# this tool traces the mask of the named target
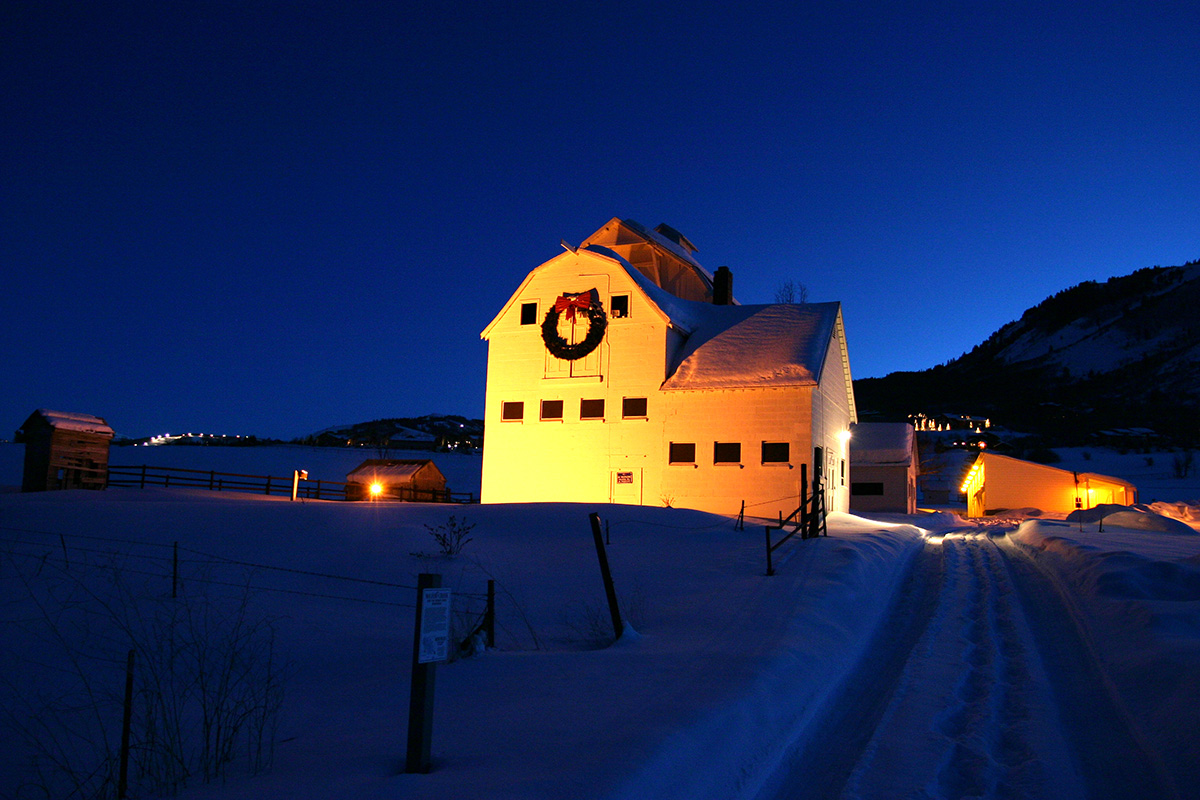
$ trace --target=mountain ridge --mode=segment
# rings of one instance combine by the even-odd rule
[[[1060,444],[1077,443],[1106,428],[1149,427],[1171,442],[1191,446],[1199,439],[1196,419],[1200,404],[1200,294],[1200,264],[1199,260],[1173,267],[1149,267],[1102,282],[1086,281],[1061,291],[1025,311],[1019,319],[1005,325],[963,356],[923,371],[897,373],[854,381],[856,399],[863,419],[906,419],[911,413],[944,413],[964,410],[993,417],[1011,428],[1028,431]]]

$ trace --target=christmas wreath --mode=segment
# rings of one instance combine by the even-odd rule
[[[541,326],[542,336],[546,349],[557,358],[565,360],[577,360],[586,356],[597,348],[604,336],[607,325],[607,316],[599,300],[598,293],[595,289],[578,294],[565,294],[559,297],[548,310]],[[577,314],[586,316],[589,322],[588,332],[583,340],[573,344],[566,341],[558,332],[558,324],[564,312],[567,320],[574,322]]]

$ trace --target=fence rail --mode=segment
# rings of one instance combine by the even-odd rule
[[[209,490],[291,496],[294,477],[254,475],[145,465],[129,466],[110,465],[108,469],[108,485],[141,488],[159,486],[169,488],[197,488]],[[360,488],[362,484],[317,479],[299,481],[296,496],[307,499],[340,500],[354,500],[371,499]],[[398,487],[378,499],[383,501],[398,500],[421,502],[466,504],[476,502],[474,494],[451,492],[447,490],[426,490]]]

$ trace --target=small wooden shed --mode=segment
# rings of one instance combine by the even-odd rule
[[[915,514],[919,461],[914,427],[908,423],[857,423],[851,426],[850,451],[851,471],[850,510]]]
[[[1035,508],[1045,512],[1069,513],[1077,509],[1087,509],[1104,504],[1131,505],[1137,502],[1137,491],[1134,485],[1124,480],[1094,473],[1075,472],[985,451],[979,455],[963,483],[962,490],[967,495],[968,517],[981,517],[1006,509]]]
[[[39,409],[31,414],[16,434],[16,441],[25,443],[25,452],[22,491],[28,492],[61,489],[103,489],[107,486],[109,446],[114,433],[103,419],[91,415]]]
[[[368,459],[347,475],[346,495],[348,500],[379,499],[392,499],[429,502],[447,502],[446,477],[430,459]]]

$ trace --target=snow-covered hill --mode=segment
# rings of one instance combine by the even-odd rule
[[[1194,311],[1200,304],[1200,261],[1178,267],[1148,268],[1101,283],[1085,282],[1046,299],[963,356],[928,370],[854,382],[860,415],[902,419],[913,413],[967,412],[988,417],[1010,428],[1040,434],[1054,444],[1081,444],[1097,431],[1118,428],[1148,428],[1178,444],[1194,446],[1198,437],[1194,419],[1200,406],[1200,319]]]

